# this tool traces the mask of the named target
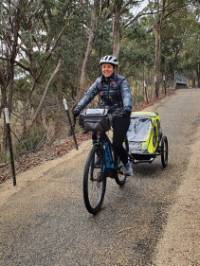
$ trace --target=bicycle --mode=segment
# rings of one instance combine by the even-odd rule
[[[92,131],[96,138],[90,151],[87,159],[85,165],[83,179],[83,195],[85,206],[88,212],[94,215],[98,213],[102,206],[106,190],[107,178],[109,177],[115,179],[116,183],[121,187],[125,184],[127,176],[123,174],[122,169],[122,164],[119,159],[114,153],[112,144],[106,132],[110,129],[111,125],[111,119],[108,113],[108,109],[87,109],[80,115],[79,120],[80,125],[88,131]],[[125,138],[124,143],[127,153],[128,151],[128,142]]]

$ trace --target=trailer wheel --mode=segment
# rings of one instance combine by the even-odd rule
[[[168,163],[168,140],[166,136],[163,136],[161,140],[161,159],[162,167],[165,168],[166,168],[166,167]]]

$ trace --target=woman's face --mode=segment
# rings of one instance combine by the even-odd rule
[[[108,77],[109,77],[114,73],[114,69],[113,65],[109,64],[102,64],[101,67],[101,71],[103,76],[107,78]]]

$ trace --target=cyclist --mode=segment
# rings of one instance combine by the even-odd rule
[[[123,173],[126,175],[133,175],[132,170],[132,166],[128,159],[128,155],[122,144],[128,130],[130,123],[130,116],[132,108],[132,98],[130,88],[128,83],[125,77],[115,73],[118,65],[118,61],[116,57],[111,55],[106,55],[100,59],[99,63],[101,68],[101,76],[97,78],[95,82],[91,85],[85,94],[73,110],[73,113],[76,118],[80,114],[81,110],[85,108],[92,100],[98,94],[100,98],[100,106],[108,109],[112,116],[113,140],[113,145],[114,151],[119,157],[123,164]]]

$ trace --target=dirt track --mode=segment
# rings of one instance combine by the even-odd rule
[[[168,136],[170,148],[169,167],[163,171],[158,158],[152,165],[139,165],[135,167],[135,176],[130,178],[123,189],[119,189],[113,180],[109,180],[103,209],[99,215],[93,217],[87,213],[83,205],[82,194],[82,171],[88,148],[88,143],[84,143],[78,152],[74,151],[62,158],[45,164],[23,174],[18,179],[18,187],[14,189],[8,182],[0,187],[0,266],[31,266],[35,265],[39,266],[100,265],[125,265],[134,266],[162,264],[159,265],[199,265],[197,264],[171,264],[160,251],[160,247],[167,249],[169,248],[162,243],[162,239],[170,240],[167,235],[171,217],[169,213],[177,203],[177,194],[186,180],[186,175],[191,167],[189,161],[196,157],[196,151],[190,146],[199,144],[196,131],[200,123],[200,90],[179,90],[176,94],[165,99],[158,105],[152,108],[160,113],[163,131]],[[193,263],[198,263],[198,256]]]

